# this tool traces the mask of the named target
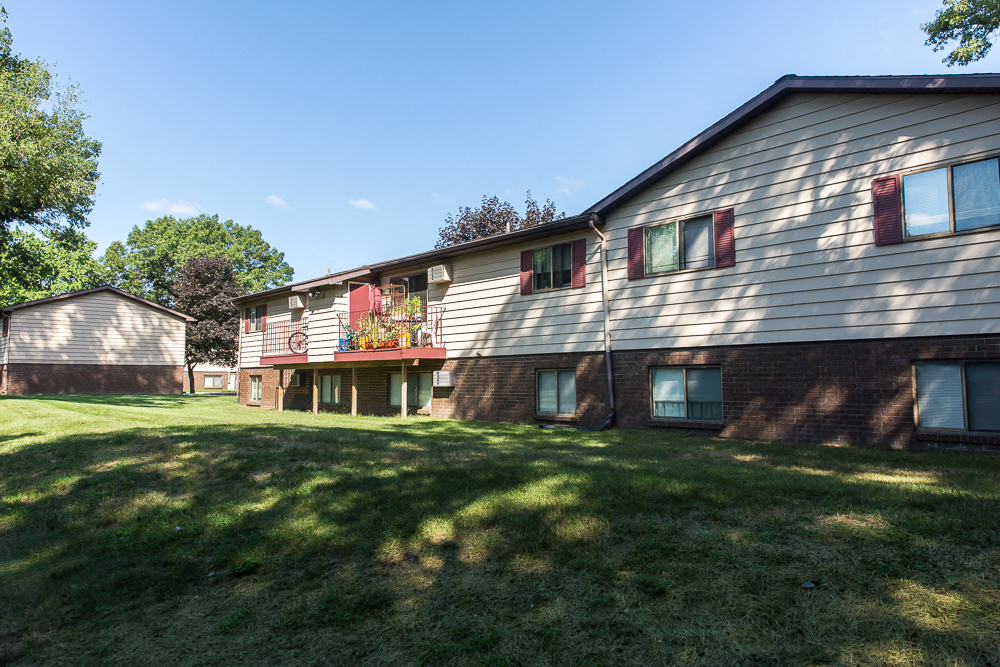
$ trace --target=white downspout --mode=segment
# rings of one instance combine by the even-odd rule
[[[597,214],[593,213],[590,217],[589,226],[599,237],[601,241],[602,294],[604,309],[604,326],[605,352],[609,397],[609,403],[611,410],[608,421],[609,425],[615,417],[615,405],[611,351],[611,337],[610,304],[608,294],[607,242],[606,238],[597,228],[595,222],[600,220]]]

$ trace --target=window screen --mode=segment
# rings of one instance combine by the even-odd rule
[[[551,289],[552,285],[552,248],[545,248],[543,249],[535,250],[533,254],[534,287],[535,290]]]
[[[1000,362],[973,362],[966,364],[966,391],[967,397],[969,429],[975,431],[1000,431]]]
[[[692,368],[687,370],[687,395],[688,419],[722,420],[721,368]]]
[[[965,230],[996,225],[1000,224],[1000,164],[996,158],[953,167],[953,180],[956,230]]]
[[[909,236],[950,231],[950,223],[948,193],[948,168],[934,170],[905,175],[903,179],[904,220],[905,234]]]
[[[701,218],[685,221],[683,230],[684,238],[684,268],[689,269],[711,267],[715,266],[714,247],[714,228],[712,216],[706,216]]]
[[[936,364],[920,364],[916,366],[917,384],[917,404],[919,425],[923,428],[941,428],[964,429],[961,364]]]
[[[545,370],[537,372],[538,392],[538,414],[576,415],[576,401],[575,370]]]

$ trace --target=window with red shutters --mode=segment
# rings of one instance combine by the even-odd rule
[[[586,284],[586,240],[580,239],[572,242],[572,288],[584,287]]]
[[[629,280],[641,279],[645,276],[644,255],[643,247],[644,227],[636,227],[628,230],[628,269],[627,276]]]
[[[716,211],[714,215],[715,229],[715,241],[716,267],[726,267],[735,265],[736,259],[734,224],[734,209],[730,208]]]
[[[533,276],[533,250],[526,250],[521,252],[520,265],[520,291],[521,295],[528,295],[532,294]]]
[[[878,246],[901,243],[903,239],[901,196],[898,175],[894,175],[875,179],[872,184],[874,244]]]

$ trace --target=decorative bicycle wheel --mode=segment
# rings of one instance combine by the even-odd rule
[[[306,333],[300,331],[291,334],[288,340],[288,347],[292,353],[299,354],[306,352],[308,348],[308,337]]]

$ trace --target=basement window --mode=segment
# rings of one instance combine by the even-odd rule
[[[576,416],[576,395],[575,370],[538,370],[536,379],[537,393],[537,412],[541,415],[568,416]]]
[[[250,395],[249,400],[253,402],[260,402],[262,399],[262,376],[258,375],[250,375]]]
[[[339,404],[341,401],[341,375],[336,375],[324,374],[319,376],[319,403],[326,405]]]
[[[432,396],[432,373],[427,372],[407,373],[407,406],[411,408],[424,409],[430,409]],[[389,406],[400,407],[402,380],[402,373],[391,373],[389,377]]]
[[[1000,432],[1000,361],[982,362],[960,362],[939,362],[915,364],[916,397],[916,418],[919,430],[975,431]]]
[[[223,387],[223,375],[204,375],[204,387],[210,389],[219,389]]]
[[[653,418],[719,421],[723,420],[721,378],[721,369],[717,367],[666,367],[651,369],[652,403]]]

